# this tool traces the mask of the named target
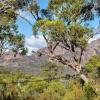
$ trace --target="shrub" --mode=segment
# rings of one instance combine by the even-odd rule
[[[94,56],[86,63],[85,67],[89,72],[93,72],[96,68],[100,67],[100,55],[96,55],[98,56]]]
[[[84,93],[78,81],[72,80],[67,84],[66,89],[67,87],[66,91],[65,96],[64,94],[63,100],[84,100],[85,96],[84,98]]]
[[[61,74],[59,70],[64,67],[63,66],[62,64],[58,64],[53,62],[44,62],[46,63],[42,64],[42,67],[41,65],[43,73],[42,74],[43,76],[51,80],[56,78],[61,77]]]
[[[85,97],[87,97],[87,100],[95,100],[93,99],[97,96],[96,92],[93,87],[89,84],[85,86],[84,89]]]

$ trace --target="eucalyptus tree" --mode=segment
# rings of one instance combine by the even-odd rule
[[[24,45],[25,39],[23,34],[17,34],[13,35],[13,36],[11,40],[11,49],[14,53],[14,57],[16,57],[18,53],[20,54],[25,51],[25,49]],[[28,52],[24,53],[23,55],[27,53]]]
[[[81,63],[83,52],[85,49],[87,45],[89,39],[93,36],[92,31],[92,30],[88,28],[83,25],[84,21],[89,20],[91,20],[93,16],[92,15],[92,10],[94,6],[94,4],[90,3],[86,5],[84,1],[85,0],[60,0],[58,3],[58,0],[49,0],[48,8],[46,9],[42,9],[41,12],[42,13],[40,19],[39,16],[37,21],[36,19],[36,23],[33,25],[33,29],[34,33],[42,33],[48,45],[48,49],[49,51],[48,55],[53,59],[55,59],[60,62],[71,67],[77,71],[80,72],[82,68],[81,65]],[[61,55],[56,55],[55,56],[54,51],[57,47],[58,46],[60,46],[72,55],[71,58],[72,60],[68,61],[70,60],[66,59],[70,56],[66,57],[65,57]],[[77,55],[76,56],[77,48],[79,48],[79,54]]]
[[[2,0],[4,1],[0,1],[0,55],[2,55],[6,49],[12,50],[14,52],[14,56],[16,56],[20,50],[22,51],[24,50],[25,52],[24,44],[25,40],[24,35],[20,34],[18,31],[17,25],[15,24],[17,19],[17,15],[16,11],[19,9],[21,9],[20,6],[20,4],[22,8],[23,7],[26,5],[26,2],[24,4],[19,0],[20,1],[14,0]],[[28,2],[27,0],[26,1]]]
[[[16,27],[15,23],[10,23],[5,26],[1,26],[0,29],[0,55],[2,55],[7,49],[13,51],[14,52],[14,56],[16,56],[20,50],[23,51],[24,49],[23,50],[24,46],[24,41],[25,43],[24,35],[19,33],[17,29],[17,25]]]

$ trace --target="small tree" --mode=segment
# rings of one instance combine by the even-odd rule
[[[14,52],[14,57],[16,57],[16,56],[19,52],[21,50],[24,48],[24,35],[20,34],[15,34],[17,35],[13,36],[11,43],[12,47],[12,51]]]
[[[24,47],[22,48],[21,49],[20,55],[24,55],[23,56],[27,54],[28,53],[28,49]]]
[[[19,33],[17,27],[15,23],[16,23],[17,15],[18,15],[16,11],[19,9],[20,9],[29,3],[29,0],[23,0],[25,1],[21,0],[1,0],[0,3],[0,56],[3,54],[6,49],[12,50],[15,54],[13,55],[16,56],[20,50],[25,49],[24,46],[24,39],[25,41],[24,35],[20,34]]]
[[[100,55],[95,56],[97,55],[93,56],[86,64],[85,67],[87,71],[92,72],[98,68],[100,67]]]
[[[20,34],[19,33],[17,29],[17,27],[15,23],[13,22],[14,23],[10,23],[4,26],[0,26],[0,53],[1,57],[2,55],[7,49],[10,50],[11,50],[15,53],[14,56],[16,56],[21,49],[24,48],[24,42],[25,38],[24,40],[24,35]]]

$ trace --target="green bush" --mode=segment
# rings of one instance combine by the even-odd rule
[[[88,70],[86,71],[93,72],[96,68],[100,67],[100,55],[96,55],[98,56],[94,56],[86,63],[85,68]]]
[[[63,65],[62,64],[58,64],[53,62],[46,62],[43,64],[42,64],[41,68],[42,66],[42,72],[43,70],[42,74],[43,76],[51,80],[55,78],[61,77],[61,72],[60,74],[59,69],[63,68]]]
[[[89,84],[85,86],[84,89],[85,97],[87,97],[87,100],[95,100],[95,99],[97,95],[95,89]]]

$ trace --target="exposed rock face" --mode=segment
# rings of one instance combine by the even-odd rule
[[[94,40],[94,41],[90,43],[83,54],[82,60],[82,64],[85,64],[92,56],[100,54],[100,39],[96,40]]]
[[[49,58],[48,57],[43,55],[44,56],[39,57],[37,52],[35,53],[31,56],[20,56],[18,55],[17,57],[13,57],[10,52],[9,54],[3,56],[3,57],[0,58],[0,67],[1,71],[3,69],[5,69],[9,71],[11,70],[12,71],[20,70],[26,72],[37,74],[41,73],[40,72],[40,66],[43,62],[47,61],[45,60]]]
[[[0,69],[16,70],[21,70],[26,72],[35,73],[36,75],[40,73],[41,72],[40,65],[48,60],[50,58],[46,55],[43,55],[39,53],[38,52],[42,52],[43,53],[47,52],[47,48],[42,48],[44,49],[41,49],[37,52],[33,52],[34,53],[30,56],[20,56],[18,55],[15,59],[12,54],[13,53],[9,53],[5,54],[1,59],[0,57]],[[91,56],[98,54],[100,54],[100,39],[96,40],[89,44],[84,53],[83,52],[82,64],[87,63],[85,62],[91,58]],[[55,52],[57,55],[60,54],[66,57],[66,55],[69,59],[69,61],[71,57],[70,56],[68,52],[67,52],[63,49],[58,47],[56,51],[55,49]],[[65,67],[66,71],[65,70],[63,71],[68,73],[66,74],[72,73],[73,75],[74,71],[70,68],[66,68]]]

